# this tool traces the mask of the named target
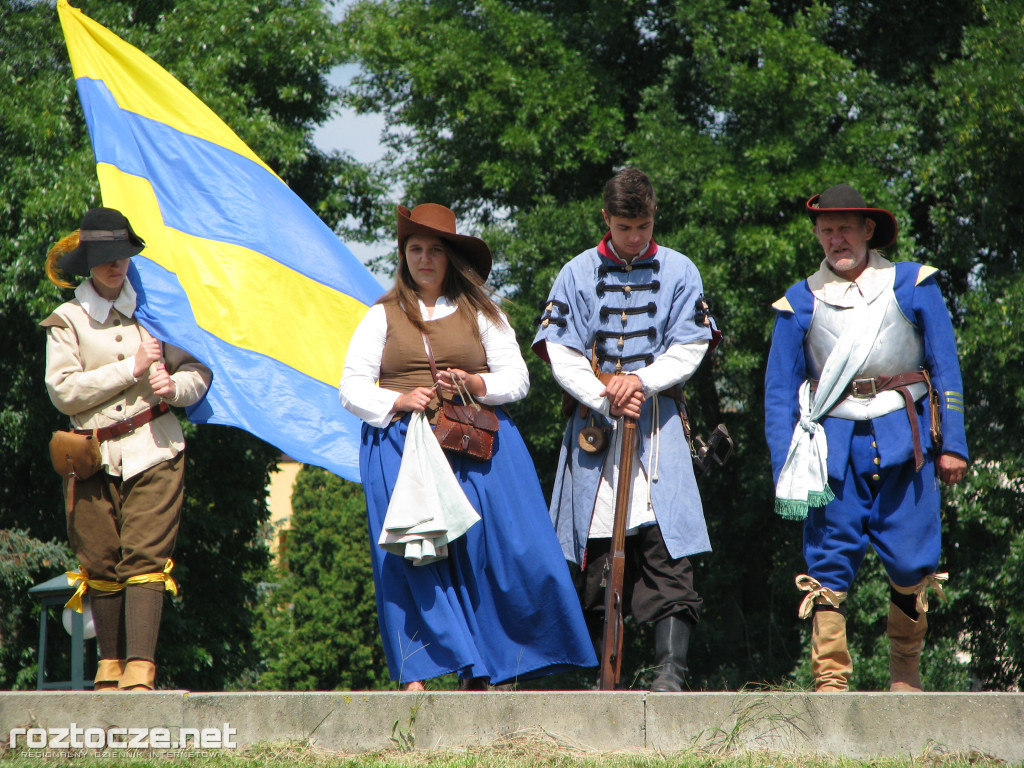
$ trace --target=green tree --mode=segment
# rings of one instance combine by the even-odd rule
[[[652,174],[660,199],[656,238],[694,258],[727,342],[704,365],[688,389],[699,426],[725,421],[739,444],[731,464],[706,479],[703,491],[715,552],[696,559],[699,585],[708,601],[691,659],[696,685],[733,688],[746,682],[804,682],[809,628],[797,621],[794,576],[802,570],[799,527],[773,516],[771,477],[763,434],[763,375],[773,316],[770,304],[821,260],[802,206],[809,196],[840,180],[856,185],[871,202],[895,211],[902,235],[893,256],[936,265],[961,340],[969,410],[969,435],[977,461],[967,486],[946,494],[947,558],[951,575],[948,605],[933,612],[925,677],[930,686],[958,689],[970,684],[999,688],[1020,684],[1020,613],[1006,597],[1020,586],[1021,530],[1020,465],[1021,353],[1019,281],[1021,107],[1021,2],[843,2],[579,2],[385,0],[355,5],[344,22],[348,55],[365,69],[346,98],[359,109],[381,111],[389,120],[394,175],[414,202],[437,200],[479,217],[498,258],[495,276],[532,369],[531,399],[514,410],[548,488],[561,432],[557,390],[527,348],[533,334],[531,320],[561,264],[601,236],[599,193],[614,166],[629,160]],[[885,580],[876,559],[869,559],[848,603],[861,688],[885,685]],[[954,662],[954,648],[971,654],[966,669]],[[534,51],[519,66],[518,50]]]
[[[379,3],[359,2],[347,14],[341,28],[350,54],[363,68],[347,98],[357,109],[383,112],[390,126],[404,126],[387,140],[401,166],[400,175],[411,199],[443,199],[452,205],[500,215],[505,208],[521,209],[534,204],[541,196],[552,195],[560,202],[588,197],[603,183],[612,165],[625,159],[621,137],[634,126],[633,104],[637,92],[657,75],[660,50],[648,42],[664,19],[668,4],[640,2],[522,2],[447,0],[432,3],[389,0]]]
[[[977,685],[1001,689],[1019,687],[1024,679],[1024,612],[1009,595],[1019,589],[1024,562],[1024,525],[1020,522],[1024,501],[1024,435],[1019,427],[1024,417],[1024,282],[1021,276],[1021,244],[1024,240],[1024,208],[1018,191],[1024,182],[1022,121],[1024,117],[1024,2],[1001,2],[982,5],[985,20],[965,33],[962,57],[937,70],[934,102],[935,148],[917,163],[923,223],[922,252],[942,254],[958,297],[954,309],[959,328],[972,464],[970,483],[952,497],[945,514],[948,564],[952,585],[949,607],[934,616],[947,634],[958,635],[971,659],[970,670]]]
[[[28,594],[29,588],[50,578],[61,571],[73,569],[74,563],[65,545],[56,541],[43,542],[18,529],[0,529],[0,689],[28,688],[35,685],[37,671],[38,617],[39,607]],[[58,649],[51,648],[49,653],[56,654]]]
[[[45,335],[37,324],[71,293],[58,291],[43,275],[43,259],[50,245],[77,226],[84,210],[101,203],[93,158],[57,14],[52,4],[21,0],[0,0],[0,203],[0,409],[0,531],[16,527],[43,541],[65,540],[60,484],[48,465],[46,446],[51,431],[67,426],[47,398],[43,381]],[[340,60],[335,27],[322,2],[251,2],[199,0],[136,2],[82,0],[81,9],[164,66],[225,120],[328,224],[341,234],[369,238],[390,216],[377,200],[384,192],[378,171],[356,166],[350,157],[319,152],[312,143],[312,129],[327,117],[337,101],[324,76]],[[230,428],[185,425],[188,443],[186,500],[174,571],[182,596],[167,603],[158,660],[161,683],[189,688],[220,689],[255,662],[250,629],[256,596],[253,575],[262,572],[268,557],[262,539],[268,471],[278,452],[254,437]],[[3,659],[24,659],[34,641],[26,623],[0,637]]]
[[[287,536],[280,574],[263,607],[260,634],[264,668],[260,670],[258,686],[263,689],[307,690],[356,689],[383,689],[391,687],[377,623],[364,496],[361,487],[316,467],[304,466],[298,474],[292,496],[293,514]]]

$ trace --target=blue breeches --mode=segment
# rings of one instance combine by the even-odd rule
[[[876,464],[878,453],[870,421],[857,422],[852,440],[848,469],[843,481],[829,480],[836,497],[827,507],[811,509],[804,525],[804,553],[809,575],[836,592],[849,591],[870,543],[875,549],[891,581],[899,587],[912,587],[937,570],[941,546],[940,494],[935,473],[934,456],[927,453],[922,471],[916,472],[912,461],[891,468],[881,468]]]

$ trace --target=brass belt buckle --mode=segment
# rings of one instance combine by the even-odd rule
[[[858,398],[871,398],[877,396],[877,386],[874,378],[867,379],[855,380],[851,383],[851,396]],[[870,388],[870,392],[862,392],[859,386],[869,384]]]

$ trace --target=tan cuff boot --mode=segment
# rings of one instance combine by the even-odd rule
[[[140,659],[131,659],[127,661],[118,688],[122,690],[153,690],[155,686],[155,680],[156,666],[154,662]]]
[[[125,661],[120,659],[100,659],[97,664],[97,668],[93,690],[96,691],[102,691],[117,690],[125,668]]]
[[[898,607],[890,601],[887,629],[890,642],[890,692],[922,692],[920,673],[920,656],[923,649],[924,637],[927,627],[927,613],[921,613],[916,621],[911,619]]]
[[[847,644],[846,625],[846,617],[837,610],[816,610],[813,614],[812,645],[811,655],[812,667],[817,692],[843,692],[849,689],[848,683],[853,667]]]

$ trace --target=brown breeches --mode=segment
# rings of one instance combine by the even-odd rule
[[[178,531],[184,488],[184,453],[179,453],[176,457],[161,463],[125,481],[101,471],[87,480],[75,480],[74,505],[67,522],[69,540],[75,554],[92,579],[124,582],[132,576],[161,572],[173,552]],[[164,584],[157,582],[147,586],[161,591]]]

